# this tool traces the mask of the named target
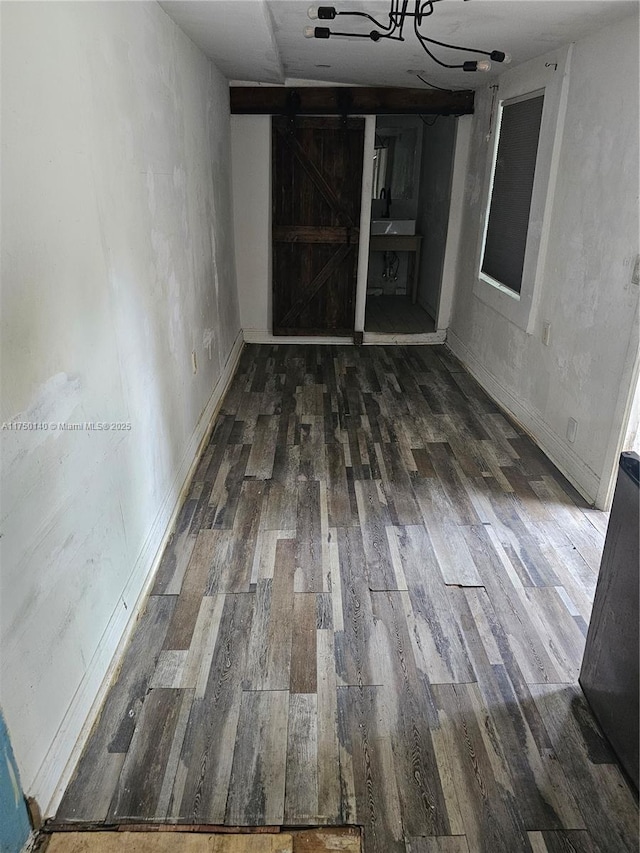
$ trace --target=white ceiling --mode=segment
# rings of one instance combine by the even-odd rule
[[[367,39],[304,39],[303,28],[312,23],[306,13],[312,0],[159,0],[163,8],[230,80],[263,83],[283,83],[291,79],[363,85],[424,86],[414,75],[419,70],[428,81],[454,88],[473,88],[485,84],[488,78],[504,70],[504,66],[494,63],[490,74],[474,74],[440,68],[424,53],[413,32],[412,19],[407,22],[404,43],[385,41],[374,43]],[[582,37],[638,10],[637,0],[444,0],[435,3],[433,15],[421,27],[424,34],[441,41],[458,43],[487,50],[499,49],[511,53],[515,65]],[[364,10],[383,21],[389,9],[389,0],[345,0],[333,3],[338,10]],[[368,31],[374,27],[365,22],[344,18],[337,27],[337,20],[328,24],[334,29]],[[474,56],[433,46],[433,50],[442,60],[456,63]]]

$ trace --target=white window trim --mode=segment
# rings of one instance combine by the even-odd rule
[[[474,284],[474,294],[483,302],[531,335],[535,325],[536,311],[541,292],[557,172],[566,110],[569,70],[572,45],[568,45],[504,73],[498,80],[497,107],[498,119],[489,147],[484,190],[485,208],[482,217],[478,256],[476,260],[477,279]],[[544,92],[544,97],[523,272],[521,292],[518,294],[481,270],[483,260],[499,134],[503,103]]]

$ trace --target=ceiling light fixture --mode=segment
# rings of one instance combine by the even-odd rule
[[[303,35],[308,38],[327,39],[331,37],[367,38],[375,42],[385,39],[400,41],[404,41],[403,31],[407,18],[414,18],[414,32],[420,44],[430,58],[443,68],[485,72],[491,70],[491,60],[500,63],[508,63],[512,60],[509,54],[499,50],[488,51],[445,43],[428,37],[421,32],[421,28],[426,18],[433,14],[435,0],[390,0],[390,9],[388,15],[388,24],[382,24],[371,15],[361,11],[339,11],[331,6],[311,6],[308,10],[308,17],[313,20],[329,21],[341,16],[351,16],[365,19],[372,22],[377,28],[368,32],[338,32],[324,26],[306,26]],[[436,57],[428,45],[435,45],[443,48],[483,55],[490,58],[454,63],[447,63]],[[409,9],[411,3],[413,10]]]

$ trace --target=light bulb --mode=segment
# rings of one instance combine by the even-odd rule
[[[312,26],[306,26],[303,31],[304,37],[307,38],[314,38],[315,34],[315,28]]]
[[[318,17],[318,7],[314,6],[310,6],[308,9],[307,13],[309,18],[315,21]]]
[[[512,59],[512,58],[511,54],[507,53],[505,53],[503,61],[504,64],[508,64],[511,63]]]
[[[487,72],[491,70],[491,62],[488,60],[481,60],[476,63],[476,71],[483,72]]]

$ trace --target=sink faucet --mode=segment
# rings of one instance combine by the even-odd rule
[[[380,199],[385,199],[385,207],[383,213],[381,214],[382,218],[390,218],[390,209],[392,201],[391,196],[391,191],[390,187],[386,188],[382,188],[380,194]]]

